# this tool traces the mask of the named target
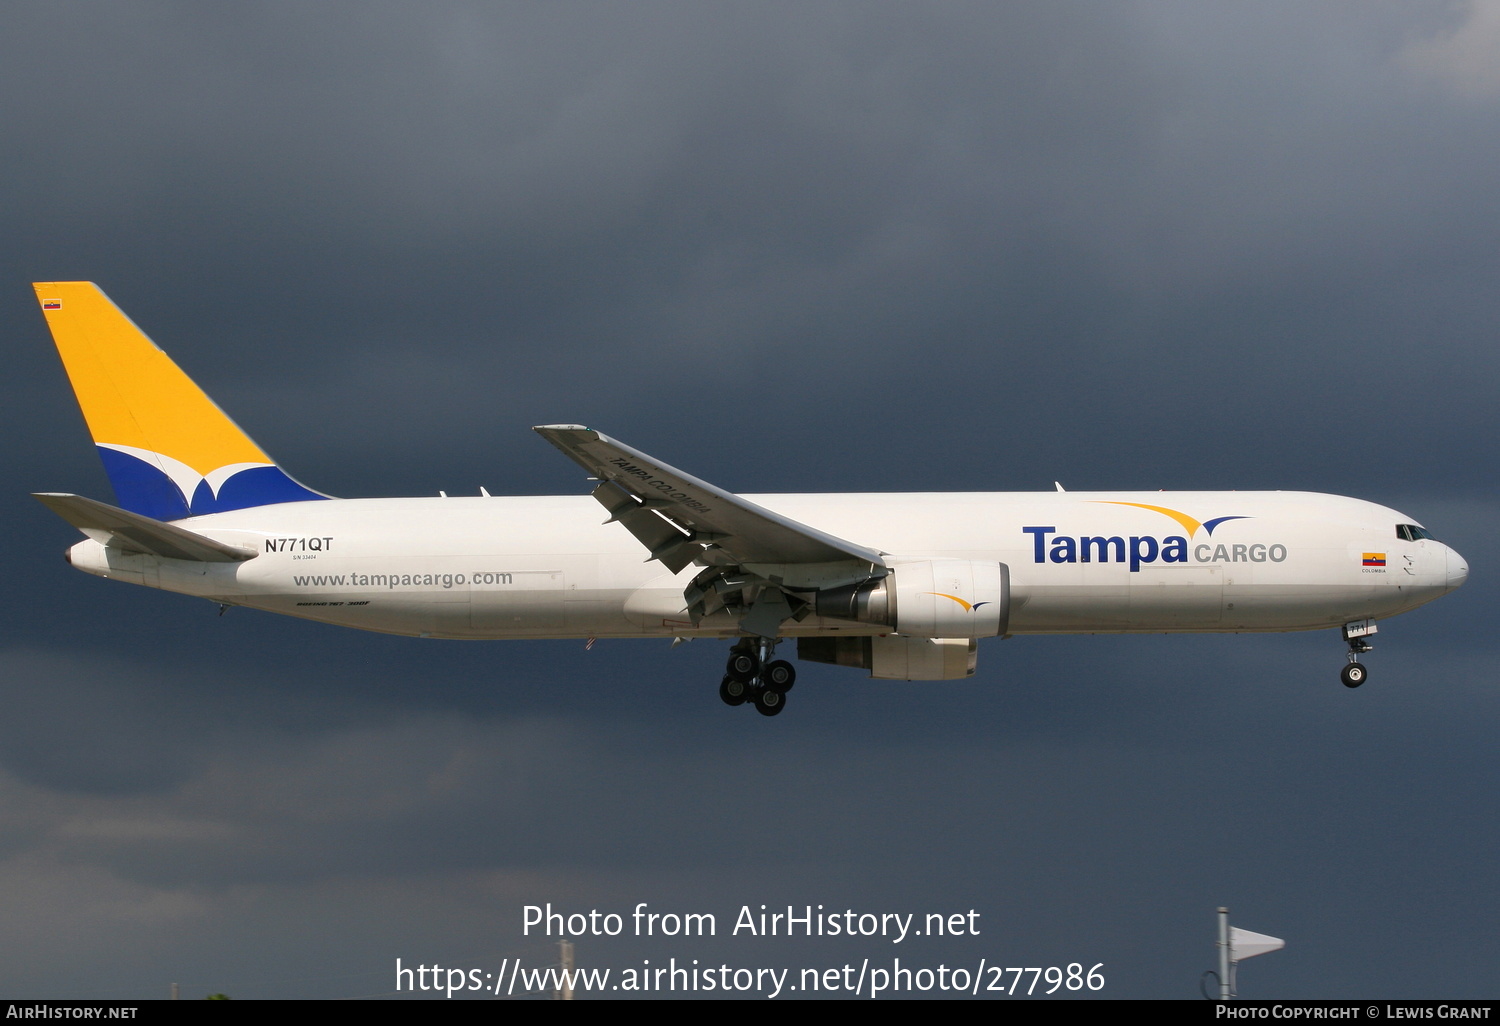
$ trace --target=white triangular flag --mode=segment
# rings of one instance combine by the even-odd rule
[[[1230,926],[1230,961],[1239,961],[1281,949],[1285,946],[1284,940]]]

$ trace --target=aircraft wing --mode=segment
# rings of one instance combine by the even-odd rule
[[[652,555],[675,573],[694,561],[706,565],[860,563],[871,569],[886,566],[879,551],[821,532],[687,474],[589,428],[575,425],[550,425],[533,428],[601,482],[592,495],[649,549]]]
[[[256,557],[255,551],[224,543],[179,527],[78,495],[62,493],[33,493],[34,497],[86,535],[103,544],[110,545],[127,552],[146,553],[164,558],[205,562],[240,562]]]

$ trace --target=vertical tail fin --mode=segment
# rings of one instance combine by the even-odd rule
[[[270,504],[327,498],[290,478],[94,284],[87,282],[34,283],[36,294],[121,508],[159,520],[175,520],[194,515]]]

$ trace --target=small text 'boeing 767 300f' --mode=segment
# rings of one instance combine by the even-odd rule
[[[1408,516],[1364,500],[1303,492],[1093,492],[738,495],[706,483],[584,426],[554,424],[534,429],[596,480],[591,495],[332,499],[291,479],[92,283],[37,283],[36,293],[116,496],[117,507],[73,494],[43,493],[36,497],[87,536],[68,551],[70,564],[88,573],[257,609],[394,634],[454,639],[714,637],[733,640],[720,697],[774,716],[796,679],[792,663],[774,657],[779,642],[795,638],[797,658],[865,669],[873,678],[953,680],[974,674],[978,639],[1019,634],[1129,632],[1272,632],[1340,627],[1349,650],[1342,683],[1357,688],[1377,621],[1422,605],[1462,585],[1469,571],[1463,558]]]

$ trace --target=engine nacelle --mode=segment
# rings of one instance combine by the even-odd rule
[[[1009,573],[1006,564],[948,559],[903,562],[893,566],[889,574],[880,580],[817,593],[814,604],[817,615],[891,627],[897,634],[926,639],[971,639],[1006,634],[1009,616]]]

